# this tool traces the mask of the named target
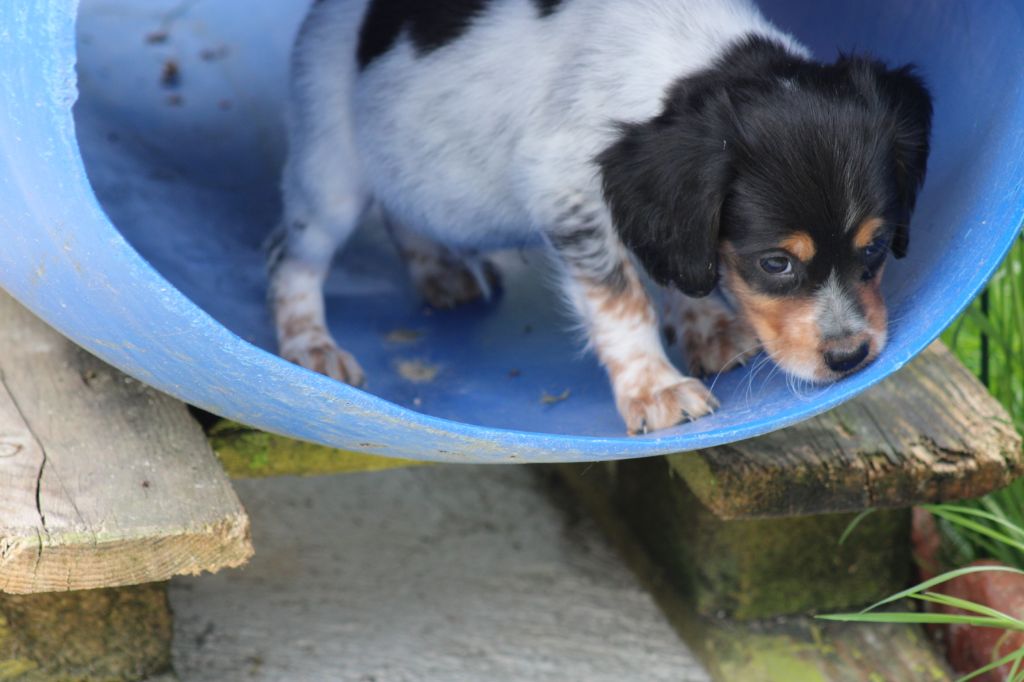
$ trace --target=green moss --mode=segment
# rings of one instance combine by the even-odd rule
[[[865,518],[842,546],[837,543],[853,514],[832,514],[771,519],[720,520],[710,512],[679,478],[669,476],[665,460],[653,459],[619,463],[615,503],[635,533],[655,559],[665,567],[668,579],[688,596],[701,614],[722,614],[745,620],[786,614],[845,609],[872,602],[904,586],[909,570],[909,514],[905,511],[880,511]]]
[[[170,668],[171,617],[166,594],[166,582],[108,589],[26,595],[0,595],[0,679],[21,682],[130,682],[165,672]]]
[[[28,674],[38,669],[38,665],[30,659],[22,657],[15,653],[18,648],[18,644],[11,631],[7,619],[0,613],[0,681],[4,682],[25,679]]]
[[[669,613],[671,619],[689,621],[684,633],[685,639],[704,662],[712,679],[718,682],[892,682],[915,681],[950,682],[952,677],[939,652],[933,648],[918,625],[908,624],[888,624],[822,623],[806,616],[777,618],[766,622],[739,622],[703,617],[689,612],[682,615]]]
[[[908,576],[909,560],[908,513],[878,512],[867,518],[843,546],[836,541],[853,518],[847,513],[772,520],[757,520],[723,523],[707,522],[699,535],[704,557],[698,566],[698,580],[710,588],[702,601],[709,612],[731,603],[737,618],[756,618],[778,614],[836,609],[868,603],[901,586]]]
[[[211,444],[229,476],[236,478],[249,478],[288,475],[314,475],[371,471],[426,464],[419,461],[382,457],[321,446],[261,431],[227,420],[220,420],[207,432]]]
[[[0,680],[6,681],[25,680],[27,675],[33,671],[37,670],[37,666],[34,662],[22,659],[11,659],[13,660],[0,661]]]
[[[816,656],[813,648],[801,643],[794,642],[791,638],[782,635],[753,637],[736,641],[718,662],[719,680],[742,680],[746,682],[831,682],[824,674],[822,670],[813,660]]]
[[[704,664],[714,682],[894,682],[950,682],[953,678],[940,652],[933,647],[918,625],[897,624],[823,623],[807,616],[780,617],[765,621],[743,622],[701,616],[692,611],[692,604],[684,600],[666,597],[665,590],[656,588],[655,594],[671,621]],[[900,603],[895,610],[904,610],[906,606]]]
[[[668,455],[664,459],[668,466],[671,474],[681,477],[687,484],[697,497],[705,501],[710,501],[719,490],[719,481],[712,471],[706,459],[700,456],[699,451],[693,451]]]
[[[700,657],[714,682],[864,682],[878,678],[887,682],[950,682],[953,678],[938,652],[932,648],[919,626],[902,624],[857,624],[819,621],[807,616],[774,617],[766,620],[739,621],[698,614],[693,601],[682,589],[711,589],[711,585],[694,584],[682,579],[688,559],[677,554],[683,542],[672,540],[685,533],[685,527],[704,523],[703,516],[679,515],[680,510],[665,492],[682,483],[676,476],[667,475],[664,461],[656,458],[642,462],[619,462],[612,477],[605,469],[583,465],[556,465],[562,479],[592,513],[688,645]],[[787,574],[822,582],[822,577],[807,576],[806,567],[795,561],[786,564]],[[858,528],[847,541],[869,543],[873,531]],[[843,583],[841,572],[825,578],[824,582]],[[761,589],[772,590],[774,577],[768,576]],[[827,554],[838,539],[833,537],[821,551]],[[636,467],[649,469],[650,477],[639,476]],[[638,523],[642,523],[656,532],[638,532]],[[869,545],[860,550],[866,555],[876,550]],[[672,509],[675,515],[658,516]],[[893,608],[905,611],[904,603]],[[693,553],[688,558],[700,561]]]

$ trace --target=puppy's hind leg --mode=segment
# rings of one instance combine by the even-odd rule
[[[410,277],[425,301],[433,308],[446,309],[481,299],[488,300],[500,285],[500,275],[493,263],[475,253],[457,252],[404,226],[392,216],[386,214],[385,219],[389,232],[406,264]]]
[[[269,297],[278,343],[279,354],[288,361],[355,386],[363,385],[365,376],[354,356],[339,347],[327,329],[322,288],[334,252],[347,235],[340,235],[336,225],[333,230],[318,220],[307,222],[287,218],[271,236],[268,247]]]
[[[355,386],[363,384],[364,373],[352,355],[340,348],[327,329],[324,306],[323,285],[334,254],[353,232],[368,203],[369,193],[364,183],[350,125],[348,90],[350,85],[344,61],[332,61],[330,52],[338,41],[330,35],[331,23],[318,15],[337,7],[326,3],[315,6],[301,32],[294,59],[288,118],[288,155],[282,177],[283,219],[278,231],[271,236],[268,255],[269,294],[280,354],[287,360]]]

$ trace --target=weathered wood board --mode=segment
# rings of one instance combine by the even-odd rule
[[[184,405],[116,371],[60,336],[0,291],[0,491],[0,591],[14,594],[90,589],[165,580],[174,575],[214,571],[244,563],[252,553],[248,519],[204,435]]]
[[[557,465],[562,480],[602,528],[630,567],[634,570],[684,640],[701,659],[714,682],[949,682],[955,679],[943,658],[928,640],[922,627],[911,624],[867,624],[824,622],[808,616],[788,616],[749,621],[739,621],[697,613],[698,601],[680,582],[678,573],[652,550],[609,491],[611,471],[594,468],[586,471],[580,465]],[[803,569],[797,558],[789,566],[795,576]]]
[[[708,510],[657,458],[618,463],[614,480],[602,481],[592,472],[582,478],[597,491],[603,489],[625,522],[677,588],[688,597],[697,613],[745,620],[858,607],[871,603],[907,586],[912,562],[909,538],[910,510],[881,510],[865,518],[842,543],[838,542],[856,514],[821,514],[782,518],[721,520]],[[581,465],[562,465],[562,472],[579,471]]]
[[[986,389],[941,343],[936,343],[896,374],[856,398],[820,416],[765,436],[714,448],[669,456],[666,461],[706,506],[722,519],[783,516],[856,511],[871,508],[905,508],[916,504],[974,498],[1002,487],[1024,473],[1020,435],[1015,432],[1008,414]]]

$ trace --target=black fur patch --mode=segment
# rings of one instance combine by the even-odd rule
[[[360,32],[357,57],[360,68],[365,68],[376,58],[388,52],[394,45],[403,31],[407,31],[418,53],[425,54],[451,43],[462,35],[474,20],[486,7],[490,0],[373,0],[370,4]]]
[[[623,125],[620,140],[599,156],[604,192],[619,237],[636,256],[653,279],[661,285],[673,285],[690,296],[705,296],[716,287],[720,211],[731,175],[725,130],[716,119],[684,115],[670,101],[665,112],[649,123]]]
[[[541,17],[547,17],[557,12],[564,0],[532,0],[537,7]]]
[[[360,68],[365,68],[376,58],[388,52],[394,45],[403,31],[407,30],[418,54],[423,55],[442,47],[458,39],[472,23],[494,0],[373,0],[369,5],[360,33],[357,57]],[[541,18],[547,17],[558,11],[565,0],[532,0]]]
[[[263,246],[266,256],[266,268],[269,278],[272,280],[276,272],[287,255],[288,237],[288,231],[283,224],[278,224],[264,242]],[[302,224],[302,228],[306,227]]]
[[[626,289],[627,282],[623,264],[608,258],[607,254],[610,237],[595,216],[573,225],[564,225],[549,235],[552,246],[576,274],[592,282],[606,287],[614,293],[620,293]]]
[[[620,139],[599,156],[604,192],[618,233],[655,280],[697,297],[709,293],[716,284],[721,241],[730,243],[738,257],[737,273],[763,293],[780,296],[807,293],[837,271],[845,281],[858,282],[871,265],[851,241],[857,224],[870,218],[881,218],[887,227],[882,235],[898,258],[906,251],[908,222],[926,170],[932,106],[927,89],[909,66],[892,70],[869,58],[844,56],[831,65],[814,62],[789,53],[780,43],[753,36],[737,43],[709,69],[678,81],[666,96],[662,113],[651,121],[622,125]],[[794,263],[793,278],[773,277],[758,265],[789,233],[808,232],[816,245],[816,254],[809,264]]]

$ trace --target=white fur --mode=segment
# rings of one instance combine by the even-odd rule
[[[847,337],[854,336],[863,332],[867,329],[867,322],[864,317],[857,309],[853,296],[842,283],[839,274],[833,270],[824,284],[815,295],[816,319],[824,337]]]
[[[660,112],[667,87],[676,80],[708,66],[732,40],[751,32],[773,36],[796,48],[794,43],[767,23],[750,3],[743,0],[567,0],[553,16],[541,18],[530,0],[494,0],[463,37],[419,58],[408,38],[402,38],[394,49],[373,61],[355,81],[354,135],[373,195],[406,223],[445,242],[478,246],[507,245],[529,240],[533,233],[550,229],[559,201],[570,192],[600,198],[600,181],[592,159],[612,141],[614,122],[647,120]],[[351,25],[312,33],[302,53],[330,61]],[[320,22],[349,22],[366,0],[324,0]],[[353,70],[354,50],[349,50],[318,89],[336,89],[340,75]]]
[[[547,239],[552,242],[582,221],[602,237],[605,248],[588,252],[587,268],[566,259],[565,288],[599,357],[610,369],[617,402],[632,431],[672,425],[686,413],[693,417],[709,412],[715,402],[699,383],[680,374],[667,360],[659,339],[656,316],[630,312],[610,317],[596,304],[610,295],[593,281],[593,267],[606,273],[630,261],[613,231],[594,158],[614,140],[616,123],[648,120],[660,113],[666,91],[673,82],[710,65],[736,38],[753,33],[775,38],[800,55],[807,52],[767,22],[748,0],[565,0],[552,15],[542,18],[531,0],[492,0],[462,36],[438,49],[419,55],[407,35],[360,72],[355,53],[367,0],[323,0],[312,7],[295,47],[288,125],[290,152],[283,179],[286,237],[284,265],[272,268],[272,290],[291,292],[317,284],[335,249],[346,240],[371,197],[399,224],[457,250],[516,245]],[[614,294],[649,303],[637,277],[630,277],[626,290]],[[281,279],[294,272],[313,272],[300,283],[289,284]],[[279,321],[289,319],[288,310],[275,312]],[[281,338],[282,347],[300,340]],[[289,266],[294,260],[306,270]]]

